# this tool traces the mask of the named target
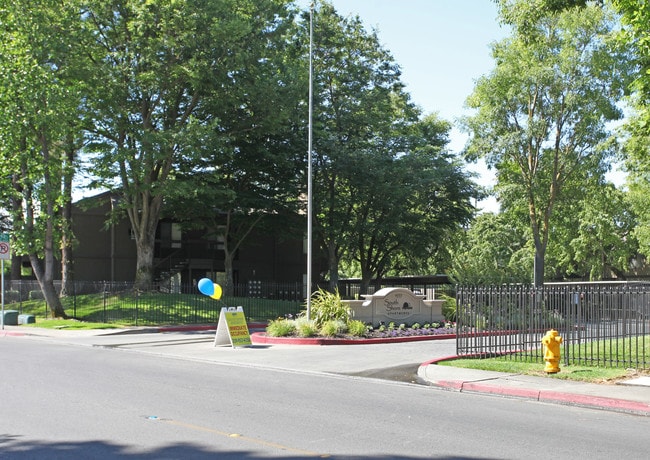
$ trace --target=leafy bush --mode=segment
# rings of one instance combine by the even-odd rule
[[[318,327],[322,328],[325,323],[329,321],[336,320],[341,321],[346,325],[350,318],[350,309],[342,300],[337,289],[334,293],[321,289],[317,292],[312,295],[310,314],[310,318],[313,319]],[[302,314],[306,315],[306,309]]]
[[[350,335],[357,337],[364,337],[368,331],[366,324],[358,320],[353,320],[348,323],[348,331]]]
[[[441,298],[445,301],[442,306],[442,313],[446,321],[455,322],[457,318],[457,311],[456,298],[445,295],[442,295]]]
[[[320,329],[321,336],[330,337],[334,337],[339,334],[343,334],[343,333],[347,332],[347,324],[343,321],[338,319],[335,319],[324,322]]]
[[[318,333],[318,328],[313,320],[309,319],[309,320],[305,317],[299,317],[294,322],[296,331],[299,336],[304,337],[315,337]]]
[[[294,334],[296,330],[296,325],[294,320],[280,319],[274,320],[269,323],[266,329],[267,334],[272,337],[284,337],[289,336]]]

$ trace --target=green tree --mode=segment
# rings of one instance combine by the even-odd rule
[[[638,225],[633,232],[638,241],[640,252],[647,256],[650,254],[650,207],[648,207],[648,196],[650,192],[650,182],[648,178],[650,173],[650,152],[648,148],[650,140],[650,131],[648,123],[648,107],[638,99],[642,96],[634,96],[638,98],[634,115],[626,122],[625,129],[629,136],[624,147],[625,155],[625,164],[627,172],[628,196],[629,201],[638,219]]]
[[[307,78],[293,41],[296,26],[292,11],[285,11],[285,17],[276,19],[273,34],[260,35],[257,41],[249,45],[249,53],[264,58],[241,60],[237,75],[238,85],[232,95],[232,103],[224,105],[221,93],[208,96],[197,112],[197,118],[206,120],[216,116],[220,121],[218,125],[195,130],[186,136],[185,141],[194,156],[181,158],[174,178],[175,186],[166,200],[164,213],[184,222],[185,227],[206,229],[206,237],[219,241],[224,253],[224,267],[226,278],[224,293],[231,296],[234,283],[233,262],[238,249],[246,242],[253,231],[263,226],[270,231],[269,222],[284,221],[282,235],[302,237],[304,222],[296,224],[305,161],[306,141],[304,90]]]
[[[558,13],[575,8],[585,8],[590,0],[531,0],[527,1],[513,0],[495,0],[499,9],[499,16],[502,22],[512,26],[527,40],[534,40],[538,32],[537,23],[546,16]],[[602,5],[602,1],[599,0],[590,2],[593,4]]]
[[[534,251],[527,235],[528,231],[525,225],[520,225],[518,220],[507,213],[494,214],[490,213],[485,213],[478,216],[472,223],[468,230],[459,234],[458,239],[452,251],[452,263],[448,271],[450,276],[457,282],[463,284],[478,284],[526,283],[531,281],[531,275]]]
[[[338,281],[340,260],[346,253],[354,234],[350,220],[354,204],[364,198],[353,196],[350,181],[366,181],[367,165],[359,167],[362,153],[367,151],[377,135],[390,129],[390,124],[394,119],[393,95],[401,93],[402,85],[399,79],[399,69],[388,52],[380,46],[377,34],[367,33],[358,17],[344,18],[337,14],[331,3],[319,3],[314,14],[314,112],[313,191],[314,231],[322,245],[328,261],[328,276],[331,290],[335,289]],[[303,30],[302,43],[306,46],[308,42],[308,30]]]
[[[570,242],[571,247],[575,252],[575,260],[576,268],[579,273],[588,275],[590,280],[596,280],[609,279],[614,273],[617,278],[624,279],[630,268],[630,261],[637,254],[638,246],[633,233],[637,223],[634,215],[631,211],[625,192],[619,190],[611,184],[607,184],[598,188],[585,200],[581,204],[581,209],[577,217],[577,237]]]
[[[628,175],[629,200],[638,218],[638,225],[635,230],[635,235],[638,239],[640,250],[646,257],[650,255],[650,209],[647,204],[647,198],[650,193],[650,152],[649,148],[650,142],[650,36],[648,32],[650,25],[650,10],[646,1],[634,0],[613,0],[613,3],[622,16],[623,28],[621,35],[624,45],[634,49],[636,70],[634,81],[631,86],[632,94],[630,101],[632,110],[625,127],[627,138],[624,150],[625,164]]]
[[[71,161],[76,151],[74,144],[69,140],[77,138],[79,119],[76,111],[81,101],[78,80],[78,54],[72,49],[76,34],[73,26],[78,15],[78,9],[74,2],[60,2],[42,0],[35,2],[14,2],[0,10],[0,77],[3,87],[0,97],[0,154],[6,183],[3,189],[3,198],[10,203],[13,224],[14,252],[28,256],[33,270],[53,316],[66,317],[53,283],[56,259],[62,236],[67,230],[62,219],[61,210],[70,200],[71,191],[66,186],[71,180],[74,169]]]
[[[242,0],[185,0],[173,2],[154,0],[146,2],[127,0],[109,3],[94,0],[89,2],[82,23],[95,40],[89,44],[95,71],[92,82],[97,91],[87,99],[90,116],[86,127],[93,142],[88,150],[94,154],[92,171],[99,179],[96,184],[111,189],[121,195],[120,208],[127,213],[134,234],[137,250],[136,286],[147,289],[152,281],[155,234],[164,198],[173,194],[175,171],[181,158],[186,161],[197,155],[185,139],[195,139],[203,132],[221,132],[226,139],[221,117],[235,107],[244,112],[249,110],[245,91],[255,87],[245,78],[256,78],[246,70],[255,64],[263,66],[267,47],[284,23],[287,2],[282,0],[261,0],[253,2]]]
[[[457,160],[446,149],[449,124],[432,115],[408,126],[406,137],[391,131],[383,145],[374,145],[374,154],[357,155],[357,167],[361,173],[349,182],[352,197],[356,199],[350,215],[349,223],[355,233],[348,254],[359,262],[364,293],[373,277],[379,278],[399,270],[400,265],[414,269],[435,258],[451,236],[469,222],[474,212],[471,202],[472,197],[476,196],[476,188]]]
[[[627,56],[609,40],[615,24],[613,16],[607,9],[589,6],[580,10],[572,9],[542,17],[535,25],[536,40],[515,31],[511,37],[495,45],[492,52],[497,65],[491,74],[480,79],[468,101],[470,107],[477,109],[476,115],[466,119],[466,127],[471,136],[466,152],[469,158],[485,158],[489,166],[496,168],[498,184],[525,203],[535,249],[534,283],[543,284],[545,255],[553,225],[554,208],[568,181],[601,174],[606,170],[606,161],[614,152],[613,146],[606,142],[609,136],[607,122],[621,118],[622,114],[616,104],[624,92]]]
[[[225,295],[232,295],[234,283],[233,261],[237,251],[255,229],[275,230],[269,225],[276,221],[281,227],[280,234],[284,237],[302,238],[304,231],[304,219],[298,216],[300,185],[297,181],[302,177],[299,172],[304,163],[304,149],[300,149],[300,155],[298,159],[295,144],[282,137],[263,130],[258,133],[264,140],[248,132],[245,140],[233,135],[232,145],[215,150],[210,158],[206,157],[205,167],[181,171],[176,177],[178,194],[171,195],[166,202],[165,214],[183,222],[186,227],[206,230],[206,238],[220,242],[224,252],[224,267],[226,278],[224,289]],[[293,150],[296,155],[288,154]]]

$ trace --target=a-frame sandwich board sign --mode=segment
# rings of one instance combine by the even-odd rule
[[[223,307],[221,310],[214,342],[214,346],[231,345],[233,348],[238,347],[243,347],[252,345],[251,339],[243,309],[240,305],[239,307]]]

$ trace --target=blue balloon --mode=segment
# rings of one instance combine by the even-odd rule
[[[214,285],[213,281],[207,278],[203,278],[199,280],[198,284],[198,288],[201,293],[207,296],[210,296],[214,294]]]

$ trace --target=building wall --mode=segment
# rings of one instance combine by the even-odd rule
[[[99,206],[89,209],[82,209],[78,204],[74,206],[72,227],[75,237],[75,244],[73,248],[74,268],[74,279],[80,281],[133,281],[135,276],[136,256],[136,245],[130,234],[130,226],[127,219],[113,225],[106,222],[110,211],[110,201]]]
[[[133,281],[135,277],[136,259],[136,245],[132,238],[128,218],[114,224],[107,223],[111,204],[107,193],[93,198],[95,205],[88,208],[88,202],[74,204],[72,227],[77,240],[73,250],[74,266],[74,279],[78,281]],[[243,245],[237,250],[233,264],[235,283],[247,283],[251,281],[302,282],[306,272],[306,257],[302,239],[291,238],[280,228],[273,230],[255,229],[247,238]],[[203,277],[225,271],[223,250],[216,241],[209,241],[203,237],[204,232],[200,230],[183,231],[179,242],[170,243],[166,229],[171,221],[166,219],[158,226],[163,230],[158,232],[155,251],[155,266],[160,271],[170,272],[177,270],[181,275],[181,283],[192,283]],[[314,272],[318,273],[318,261]]]

